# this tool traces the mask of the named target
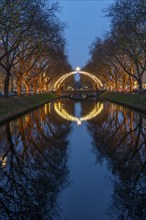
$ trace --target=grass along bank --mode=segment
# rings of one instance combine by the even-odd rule
[[[58,97],[54,94],[50,93],[51,94],[42,94],[29,96],[13,97],[6,99],[0,98],[0,124],[2,124],[16,117],[26,113],[31,110],[54,99]]]
[[[141,94],[141,95],[136,93],[136,94],[120,93],[108,92],[106,92],[102,94],[101,97],[114,102],[122,104],[126,106],[142,112],[145,113],[146,113],[146,94]]]

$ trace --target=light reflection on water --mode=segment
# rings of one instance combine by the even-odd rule
[[[65,105],[60,102],[56,102],[54,105],[54,109],[57,114],[62,118],[68,121],[75,122],[78,124],[76,125],[81,125],[83,121],[84,122],[90,120],[96,117],[102,112],[103,108],[103,103],[95,102],[93,107],[92,105],[92,110],[90,111],[85,115],[81,116],[81,109],[82,111],[81,103],[77,102],[77,104],[75,101],[74,106],[74,115],[67,112],[64,107],[64,106]]]
[[[53,103],[49,103],[38,109],[1,127],[0,134],[0,219],[39,219],[60,220],[64,219],[69,220],[114,220],[118,219],[139,220],[146,220],[146,118],[142,115],[118,105],[107,102],[102,103],[97,101],[89,100],[78,102],[67,100],[58,100]]]

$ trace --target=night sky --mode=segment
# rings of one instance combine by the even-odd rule
[[[59,0],[62,11],[59,16],[61,20],[67,24],[67,27],[65,31],[65,36],[67,40],[67,50],[69,58],[69,60],[73,68],[77,66],[82,67],[85,65],[89,58],[89,47],[98,35],[99,36],[103,36],[105,32],[109,30],[110,26],[110,21],[105,15],[104,11],[110,4],[114,2],[114,0]]]

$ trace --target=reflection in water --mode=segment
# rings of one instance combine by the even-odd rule
[[[94,141],[94,152],[99,163],[99,160],[102,164],[102,160],[106,158],[112,171],[113,175],[112,182],[113,180],[114,188],[112,199],[112,204],[109,208],[112,215],[113,219],[118,219],[114,217],[120,216],[120,219],[142,220],[146,219],[146,117],[136,113],[114,104],[107,104],[107,109],[103,115],[100,120],[96,120],[88,122],[88,128],[92,137]]]
[[[94,103],[95,106],[93,108],[88,114],[82,117],[78,117],[70,114],[64,109],[64,105],[60,102],[58,102],[54,104],[54,108],[57,114],[62,118],[68,121],[72,121],[77,123],[77,125],[81,125],[81,124],[83,121],[87,121],[92,119],[99,115],[102,112],[103,108],[103,104],[98,102],[99,103]],[[78,110],[78,108],[76,108],[74,109]],[[76,105],[74,106],[76,107]]]
[[[92,216],[92,220],[119,220],[123,219],[128,220],[146,220],[146,117],[120,106],[106,102],[104,103],[86,100],[79,103],[65,99],[45,105],[39,109],[1,127],[0,134],[0,219],[47,219],[60,220],[66,218],[66,220],[87,220],[84,218],[79,218],[79,214],[75,208],[76,204],[72,202],[72,208],[66,201],[67,194],[70,202],[70,195],[67,190],[78,196],[76,199],[79,210],[83,210],[82,205],[87,201],[86,207],[83,212],[84,216]],[[108,178],[110,173],[109,183],[106,187],[108,195],[102,195],[102,201],[97,195],[106,190],[103,187],[104,183],[100,177],[102,175]],[[62,192],[63,196],[62,209],[66,210],[68,206],[68,216],[60,211],[59,196]],[[85,189],[84,200],[80,199],[82,190],[77,187],[79,183],[83,183],[83,189]],[[99,215],[100,210],[96,207],[103,207],[104,212]],[[93,143],[88,143],[89,134]],[[69,184],[71,178],[76,182]],[[93,149],[90,155],[88,149]],[[94,163],[95,155],[97,163]],[[71,168],[69,164],[74,165]]]
[[[67,183],[68,169],[66,165],[67,155],[67,147],[68,143],[67,138],[71,128],[69,123],[59,121],[55,121],[52,115],[48,114],[50,105],[45,105],[45,106],[27,115],[1,127],[0,138],[0,156],[1,165],[0,172],[0,219],[46,219],[44,218],[51,219],[57,215],[59,210],[57,206],[56,199],[59,192],[65,185]]]

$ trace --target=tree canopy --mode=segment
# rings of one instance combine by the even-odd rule
[[[14,76],[16,80],[18,96],[21,94],[22,85],[26,87],[27,95],[30,91],[32,88],[34,92],[40,91],[40,92],[48,89],[48,84],[54,77],[67,71],[71,69],[66,52],[66,42],[64,38],[63,33],[65,25],[60,21],[56,14],[60,11],[58,3],[52,3],[51,1],[39,0],[17,0],[13,1],[3,0],[0,3],[0,21],[1,19],[0,28],[0,66],[5,80],[4,85],[4,89],[5,97],[7,97],[9,90],[11,77]]]
[[[105,88],[108,88],[109,90],[124,91],[127,89],[131,91],[134,89],[136,84],[137,84],[141,93],[143,89],[143,80],[146,73],[146,35],[146,9],[144,0],[117,0],[106,10],[106,14],[111,20],[111,29],[104,37],[100,38],[96,38],[90,48],[90,59],[84,68],[89,71],[91,71],[98,75],[105,83]]]

